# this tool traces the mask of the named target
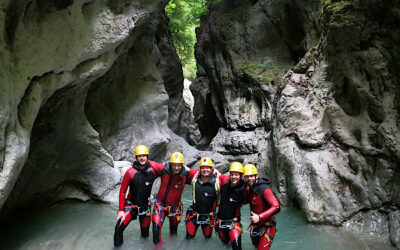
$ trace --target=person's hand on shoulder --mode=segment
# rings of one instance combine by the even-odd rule
[[[190,171],[190,168],[185,165],[182,167],[184,167],[186,171]]]
[[[194,174],[193,179],[195,179],[199,177],[199,175],[200,171],[198,171]]]
[[[214,174],[215,174],[218,179],[221,174],[215,167],[214,169]]]

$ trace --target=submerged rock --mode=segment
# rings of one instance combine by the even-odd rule
[[[366,212],[360,212],[353,216],[350,220],[343,223],[343,227],[347,229],[352,230],[358,231],[365,234],[368,234],[379,239],[387,239],[389,235],[388,218],[385,214],[383,214],[377,211],[370,211]]]

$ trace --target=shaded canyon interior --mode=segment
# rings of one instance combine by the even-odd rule
[[[231,161],[254,162],[262,174],[271,177],[274,191],[283,206],[295,206],[302,210],[310,222],[336,225],[388,238],[394,246],[400,248],[400,1],[342,0],[232,0],[210,1],[208,14],[202,17],[200,26],[196,31],[195,55],[197,63],[197,77],[190,87],[194,97],[193,113],[183,93],[184,88],[182,66],[171,40],[165,8],[167,1],[157,0],[53,0],[0,0],[0,215],[4,216],[26,206],[45,206],[64,199],[93,200],[115,203],[122,176],[133,159],[133,151],[137,144],[149,145],[151,159],[164,162],[173,151],[183,151],[188,167],[196,167],[201,156],[210,156],[221,171],[226,171]]]

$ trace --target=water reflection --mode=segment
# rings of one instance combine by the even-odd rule
[[[59,204],[39,212],[33,212],[10,219],[1,225],[0,232],[0,249],[113,249],[113,235],[116,218],[116,207],[95,203],[69,203],[67,204]],[[381,250],[394,249],[388,242],[377,241],[371,236],[361,237],[348,231],[333,227],[308,224],[300,212],[296,210],[284,210],[277,215],[278,231],[274,241],[272,249],[305,249],[309,250],[324,249],[377,249]],[[184,240],[185,234],[184,222],[178,226],[178,236],[173,237],[169,235],[168,219],[164,224],[162,231],[163,249],[205,249],[209,250],[218,249],[230,249],[230,245],[223,245],[215,233],[210,240],[204,240],[203,235],[199,231],[195,239],[188,242]],[[120,249],[154,249],[150,234],[150,239],[141,239],[138,221],[133,221],[124,232],[124,244]],[[252,245],[247,231],[249,210],[248,206],[244,206],[242,210],[243,226],[242,245],[243,249],[254,249]],[[191,189],[187,187],[183,195],[183,202],[186,210],[191,201]]]

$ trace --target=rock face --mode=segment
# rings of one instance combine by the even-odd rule
[[[198,64],[198,77],[191,87],[195,97],[194,113],[205,141],[210,148],[232,159],[255,163],[263,173],[272,177],[274,189],[282,204],[293,204],[304,210],[309,221],[343,226],[378,235],[385,240],[389,234],[392,245],[399,246],[398,235],[399,227],[395,220],[399,206],[399,148],[400,143],[399,120],[400,111],[399,106],[399,28],[400,19],[398,2],[362,1],[294,1],[261,1],[224,1],[211,6],[210,15],[204,19],[197,33],[196,57]]]
[[[398,146],[400,141],[398,100],[399,72],[394,68],[398,68],[399,51],[397,31],[392,22],[400,18],[393,3],[382,4],[371,0],[366,3],[338,1],[333,3],[326,2],[324,6],[322,39],[318,47],[310,50],[300,63],[285,75],[284,80],[285,84],[276,106],[276,124],[274,130],[275,175],[278,181],[278,189],[283,201],[294,200],[306,213],[309,221],[339,225],[359,224],[363,229],[368,229],[375,234],[386,238],[389,232],[388,215],[399,207],[399,167]],[[392,244],[399,245],[396,236],[391,236]],[[390,228],[390,235],[397,234],[396,229]],[[382,228],[373,226],[380,223]]]
[[[5,215],[28,203],[33,206],[68,198],[84,200],[93,199],[113,202],[125,168],[112,160],[132,161],[132,151],[137,144],[143,143],[149,146],[152,159],[159,160],[164,158],[170,138],[167,123],[175,124],[174,130],[185,136],[185,117],[190,117],[190,109],[184,105],[182,99],[183,79],[178,58],[169,40],[167,26],[167,19],[164,13],[165,1],[58,1],[53,3],[38,1],[1,1],[0,16],[1,20],[0,59],[0,100],[1,104],[0,127],[0,202],[1,214]],[[179,116],[169,116],[177,108]]]
[[[85,109],[88,119],[93,126],[99,133],[102,144],[115,160],[125,160],[134,161],[134,149],[138,144],[151,145],[149,149],[153,157],[160,159],[160,155],[168,142],[169,138],[167,131],[168,111],[168,96],[165,90],[162,79],[152,59],[148,49],[143,43],[136,41],[135,45],[131,47],[127,53],[119,57],[117,61],[106,75],[96,80],[91,86],[86,103]]]
[[[178,136],[171,131],[170,132],[171,139],[167,149],[167,156],[169,156],[176,151],[183,152],[185,160],[185,165],[191,168],[199,168],[200,159],[203,157],[210,157],[213,162],[215,167],[219,169],[219,171],[223,173],[229,170],[230,161],[227,157],[223,155],[213,151],[209,151],[199,150],[194,147],[191,147],[182,137]]]
[[[115,201],[122,175],[129,166],[135,146],[139,143],[149,145],[152,160],[163,161],[174,151],[184,151],[187,166],[196,167],[201,156],[210,156],[221,171],[226,171],[231,161],[252,162],[259,167],[260,174],[272,177],[272,186],[282,205],[295,205],[302,209],[310,222],[331,224],[389,239],[395,247],[400,247],[399,209],[400,205],[400,86],[399,64],[400,58],[400,6],[398,1],[358,0],[354,1],[268,0],[226,0],[209,2],[210,9],[197,32],[196,58],[198,63],[198,77],[190,87],[196,100],[193,110],[197,125],[192,124],[191,107],[185,100],[181,65],[169,37],[164,0],[129,1],[121,0],[66,0],[54,1],[0,0],[0,215],[5,215],[24,205],[41,205],[65,199]]]
[[[192,115],[191,106],[186,103],[184,96],[184,80],[183,76],[182,65],[170,37],[170,33],[168,25],[169,19],[162,10],[151,18],[150,28],[150,32],[147,32],[145,39],[149,48],[152,52],[152,57],[163,80],[165,88],[168,94],[168,127],[172,129],[172,131],[185,139],[192,144],[196,144],[199,139],[198,136],[199,133],[196,125],[192,120]]]
[[[196,45],[196,57],[198,65],[198,75],[195,83],[190,86],[195,98],[194,114],[205,142],[211,142],[210,148],[222,154],[233,155],[233,159],[257,162],[264,168],[270,165],[269,146],[269,138],[271,129],[272,109],[276,83],[293,62],[299,59],[316,39],[316,30],[314,21],[318,6],[314,1],[306,1],[295,3],[291,1],[224,1],[211,6],[210,15],[202,21],[201,27],[197,31],[198,41]],[[307,9],[302,8],[307,5]]]

